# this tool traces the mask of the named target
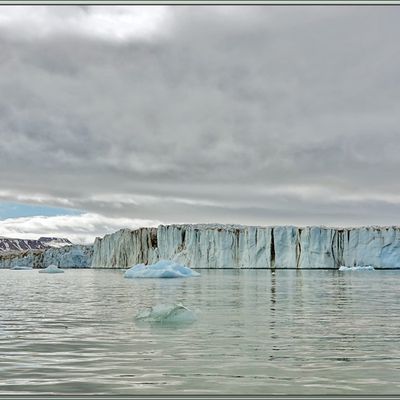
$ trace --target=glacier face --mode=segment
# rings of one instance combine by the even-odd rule
[[[95,240],[92,267],[99,268],[125,268],[139,263],[151,264],[165,258],[195,268],[320,268],[337,269],[342,265],[351,266],[370,265],[376,268],[400,268],[400,227],[371,227],[342,229],[321,227],[308,227],[302,228],[291,226],[261,227],[253,226],[204,224],[199,225],[161,225],[157,228],[143,228],[135,230],[125,229]]]
[[[150,264],[159,261],[159,255],[157,247],[157,228],[141,228],[136,230],[122,229],[112,234],[105,235],[103,238],[96,238],[93,248],[93,252],[92,267],[101,268],[123,268],[141,263]]]
[[[93,246],[89,245],[72,245],[70,246],[65,246],[58,248],[51,248],[44,251],[43,258],[43,266],[46,267],[52,264],[62,268],[87,268],[91,266],[93,251]]]
[[[43,250],[28,250],[26,251],[15,251],[7,253],[0,253],[0,268],[7,268],[24,267],[41,268],[42,266],[43,254]]]
[[[205,224],[203,225],[161,225],[157,228],[124,229],[97,239],[92,246],[75,245],[43,250],[31,250],[19,252],[0,253],[0,268],[24,267],[43,268],[51,264],[64,268],[126,268],[138,264],[153,264],[164,258],[194,268],[318,268],[337,269],[341,266],[355,267],[369,265],[375,268],[400,268],[400,227],[369,227],[337,229],[338,228],[281,226],[271,227]]]
[[[86,268],[91,266],[93,251],[93,246],[89,245],[68,245],[57,248],[51,248],[38,250],[16,251],[5,253],[0,253],[0,268],[28,267],[37,268],[44,268],[51,264],[66,268]]]

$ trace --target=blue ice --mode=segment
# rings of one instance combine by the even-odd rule
[[[39,270],[39,273],[62,273],[65,271],[55,266],[57,265],[52,264],[45,268]]]
[[[193,277],[201,275],[190,268],[186,266],[177,263],[173,261],[161,260],[156,263],[148,265],[140,264],[134,266],[126,271],[124,275],[125,278],[176,278]]]
[[[374,267],[370,266],[340,266],[339,271],[346,271],[350,272],[355,271],[373,271],[375,270]]]

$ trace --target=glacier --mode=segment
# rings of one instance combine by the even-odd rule
[[[63,268],[85,268],[90,267],[91,263],[92,256],[93,250],[93,246],[87,245],[73,245],[69,246],[65,246],[57,248],[51,248],[44,251],[43,256],[43,265],[55,264]]]
[[[93,251],[93,245],[66,245],[58,248],[39,249],[19,251],[3,252],[0,253],[0,268],[28,267],[33,268],[43,268],[48,265],[53,264],[57,265],[63,268],[87,268],[91,266]]]
[[[138,264],[154,264],[161,260],[169,260],[195,269],[210,268],[224,268],[311,269],[338,269],[342,266],[355,267],[370,265],[375,269],[389,269],[400,268],[400,227],[364,227],[348,228],[277,226],[256,226],[205,224],[186,224],[182,225],[162,225],[150,228],[123,229],[96,239],[93,245],[69,245],[59,248],[0,253],[0,268],[12,268],[16,266],[42,268],[52,263],[63,268],[118,268],[125,269]]]
[[[127,270],[124,275],[125,278],[178,278],[193,277],[201,275],[200,274],[185,266],[172,261],[165,260],[161,260],[156,263],[148,265],[142,264],[138,264]]]
[[[196,269],[207,268],[226,268],[311,269],[338,269],[343,265],[355,267],[369,265],[376,269],[383,268],[400,268],[400,227],[371,227],[347,228],[276,226],[265,227],[256,226],[207,224],[186,224],[182,225],[161,225],[156,228],[124,229],[95,240],[91,268],[124,268],[138,264],[153,264],[160,260],[167,259]]]

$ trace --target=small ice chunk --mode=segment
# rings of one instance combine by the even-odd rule
[[[137,320],[151,322],[166,324],[190,323],[196,321],[196,316],[193,311],[189,309],[183,305],[179,303],[175,303],[173,304],[158,304],[152,307],[139,311],[135,319]]]
[[[26,266],[15,266],[10,269],[12,270],[32,270],[32,267]]]
[[[373,271],[375,270],[374,267],[367,265],[365,266],[340,266],[339,271]]]
[[[52,264],[47,267],[43,269],[39,270],[39,273],[64,273],[64,270],[61,269],[56,266],[57,265]]]
[[[199,276],[200,274],[194,271],[190,268],[186,266],[177,263],[173,261],[161,260],[156,263],[148,265],[140,264],[134,266],[126,271],[124,275],[125,278],[175,278],[190,277]]]

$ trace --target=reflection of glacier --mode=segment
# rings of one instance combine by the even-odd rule
[[[135,230],[124,229],[96,240],[94,246],[92,267],[109,268],[122,268],[141,263],[154,263],[161,259],[170,259],[194,268],[326,268],[337,269],[342,265],[351,266],[370,265],[376,268],[400,268],[400,227],[374,227],[341,229],[318,227],[297,228],[292,226],[260,227],[225,225],[162,225],[157,228],[143,228]]]

